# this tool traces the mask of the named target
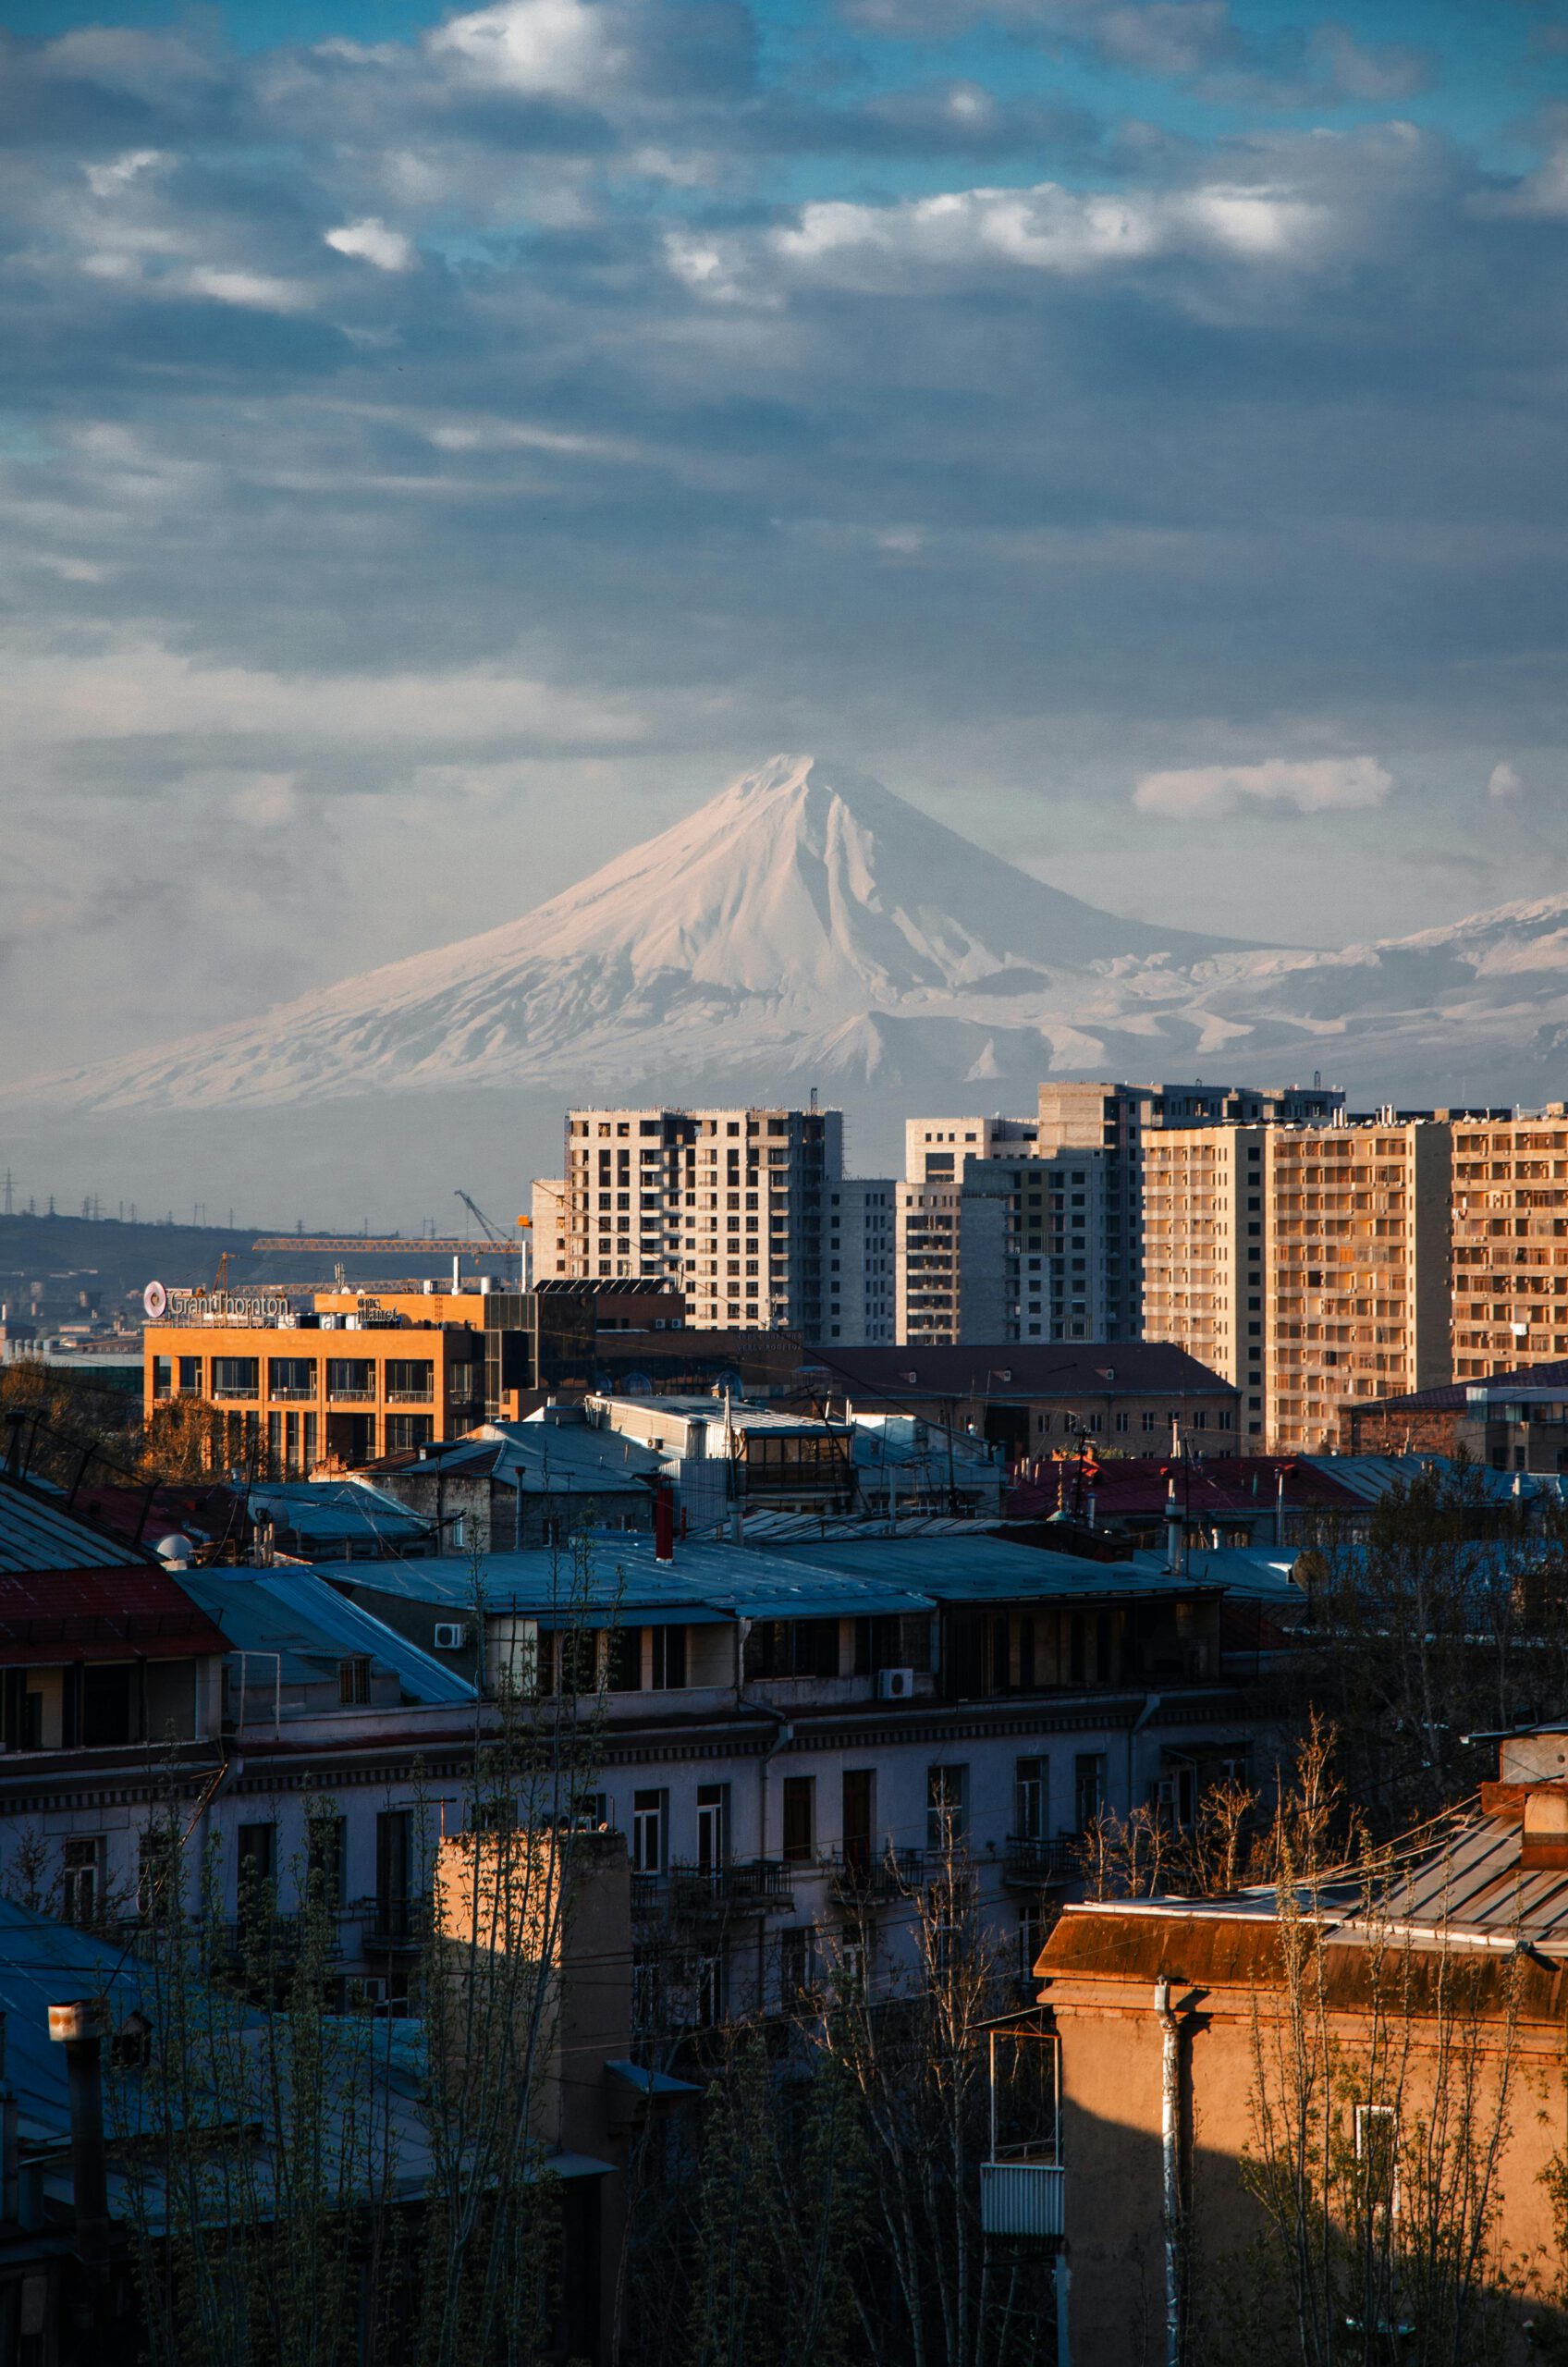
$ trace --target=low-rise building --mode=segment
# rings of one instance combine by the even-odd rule
[[[1390,2327],[1446,2305],[1458,2352],[1472,2356],[1459,2299],[1508,2337],[1498,2357],[1528,2355],[1527,2314],[1554,2299],[1560,2238],[1553,2203],[1567,2094],[1562,2038],[1562,1967],[1568,1949],[1568,1734],[1553,1729],[1506,1737],[1500,1777],[1450,1834],[1403,1854],[1369,1897],[1361,1878],[1305,1882],[1286,1906],[1266,1888],[1219,1897],[1101,1901],[1066,1907],[1036,1964],[1050,2046],[1060,2050],[1060,2115],[1048,2146],[1014,2178],[1015,2235],[1034,2231],[1060,2254],[1059,2348],[1082,2367],[1115,2367],[1145,2352],[1182,2358],[1194,2328],[1240,2308],[1270,2273],[1264,2189],[1315,2229],[1305,2278],[1323,2320],[1353,2317],[1371,2291]]]
[[[561,1541],[579,1528],[652,1528],[654,1480],[666,1469],[662,1453],[589,1418],[584,1407],[551,1404],[519,1424],[484,1424],[465,1438],[377,1461],[362,1474],[389,1497],[416,1513],[443,1541],[440,1551],[486,1553],[493,1549],[518,1550]]]
[[[1218,1451],[1230,1451],[1238,1434],[1238,1392],[1234,1384],[1175,1344],[1147,1342],[1003,1343],[851,1350],[816,1343],[800,1378],[842,1404],[848,1417],[872,1412],[918,1414],[935,1429],[950,1428],[993,1442],[1014,1465],[1063,1447],[1084,1435],[1118,1453],[1152,1453],[1170,1446],[1175,1430]]]
[[[566,1689],[595,1687],[601,1707],[597,1815],[628,1835],[632,1861],[640,2026],[649,2038],[784,2003],[854,1948],[869,1977],[893,1981],[913,1960],[911,1899],[956,1849],[986,1930],[1029,1963],[1044,1905],[1076,1878],[1083,1829],[1098,1813],[1186,1791],[1272,1752],[1244,1686],[1224,1662],[1220,1588],[1168,1572],[1150,1557],[1101,1565],[951,1529],[913,1535],[822,1536],[782,1546],[628,1537],[582,1539],[574,1552],[492,1553],[478,1600],[471,1569],[459,1559],[354,1565],[321,1573],[367,1611],[430,1650],[438,1630],[465,1625],[489,1687],[516,1679],[553,1701]]]

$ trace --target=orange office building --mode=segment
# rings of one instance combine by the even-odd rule
[[[144,1415],[182,1399],[208,1402],[226,1417],[228,1458],[289,1474],[358,1466],[385,1454],[461,1435],[487,1418],[518,1418],[545,1388],[582,1390],[593,1382],[595,1304],[593,1290],[558,1285],[532,1293],[399,1293],[384,1297],[322,1292],[307,1312],[266,1293],[149,1294],[149,1305],[175,1320],[153,1319],[144,1332]]]

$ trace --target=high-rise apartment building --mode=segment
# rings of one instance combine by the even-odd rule
[[[792,1328],[814,1339],[823,1329],[828,1301],[823,1288],[827,1189],[841,1177],[841,1117],[837,1110],[645,1108],[571,1110],[566,1121],[566,1167],[559,1205],[557,1273],[565,1279],[639,1278],[684,1291],[689,1321],[704,1327]],[[536,1185],[535,1211],[545,1212],[553,1185]]]
[[[1453,1379],[1476,1380],[1534,1362],[1568,1357],[1568,1107],[1557,1101],[1537,1114],[1453,1117],[1452,1242]]]
[[[1172,1129],[1148,1144],[1145,1156],[1145,1334],[1175,1342],[1241,1387],[1243,1437],[1270,1452],[1316,1452],[1334,1443],[1341,1405],[1435,1385],[1450,1379],[1450,1260],[1451,1127],[1439,1120],[1379,1120],[1305,1127],[1276,1123]]]
[[[1329,1122],[1343,1106],[1344,1093],[1314,1081],[1313,1085],[1269,1087],[1194,1083],[1134,1085],[1108,1081],[1046,1082],[1038,1089],[1036,1137],[1039,1155],[1050,1156],[1066,1149],[1098,1149],[1105,1155],[1101,1176],[1101,1330],[1086,1335],[1109,1339],[1143,1337],[1143,1160],[1148,1137],[1178,1128],[1215,1128],[1268,1122],[1310,1125]]]
[[[1133,1339],[1144,1336],[1143,1217],[1145,1145],[1177,1128],[1225,1130],[1248,1122],[1325,1122],[1342,1107],[1343,1095],[1333,1088],[1128,1084],[1100,1081],[1042,1084],[1035,1119],[917,1119],[907,1123],[905,1178],[899,1194],[900,1281],[897,1337],[913,1343],[971,1341]]]
[[[894,1178],[839,1178],[826,1185],[824,1196],[823,1282],[824,1320],[821,1338],[846,1345],[890,1344],[895,1341],[896,1300],[897,1186]]]

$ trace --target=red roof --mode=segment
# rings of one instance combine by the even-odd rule
[[[1265,1514],[1274,1507],[1281,1471],[1285,1504],[1352,1508],[1359,1501],[1333,1476],[1286,1457],[1216,1456],[1183,1464],[1166,1458],[1104,1455],[1093,1486],[1098,1520],[1162,1517],[1172,1474],[1179,1505],[1195,1516]],[[1011,1516],[1024,1518],[1043,1516],[1057,1509],[1060,1486],[1062,1502],[1072,1510],[1076,1472],[1075,1461],[1041,1461],[1021,1467],[1006,1505]]]
[[[227,1649],[221,1632],[167,1573],[153,1566],[110,1570],[88,1568],[18,1574],[0,1573],[0,1667],[92,1661],[165,1660],[222,1653]]]

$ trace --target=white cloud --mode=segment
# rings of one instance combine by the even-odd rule
[[[740,235],[667,234],[665,253],[671,269],[698,293],[722,300],[758,295],[769,265],[795,277],[877,289],[998,265],[1075,277],[1182,253],[1261,264],[1311,260],[1325,244],[1329,210],[1318,202],[1275,185],[1216,182],[1187,190],[1129,194],[1074,190],[1048,182],[1022,189],[984,187],[881,205],[834,200],[807,203],[790,225],[775,228],[755,243]]]
[[[1136,784],[1133,803],[1142,812],[1177,820],[1207,819],[1250,808],[1282,809],[1303,813],[1363,809],[1382,804],[1393,785],[1392,774],[1370,756],[1298,761],[1274,758],[1255,766],[1213,766],[1153,772]]]
[[[161,288],[173,285],[181,292],[247,309],[288,313],[308,309],[313,300],[311,291],[299,284],[273,276],[247,270],[200,265],[155,284]]]
[[[1501,762],[1492,768],[1487,786],[1487,794],[1491,800],[1504,802],[1520,797],[1524,792],[1524,781],[1514,767],[1506,762]]]
[[[412,242],[402,233],[387,226],[380,217],[369,216],[324,232],[324,243],[344,256],[362,260],[383,272],[402,273],[412,267],[417,256]]]
[[[167,166],[173,160],[165,153],[154,148],[128,153],[108,164],[84,166],[85,178],[93,195],[101,199],[112,199],[119,196],[137,178]]]
[[[626,53],[615,38],[609,9],[583,0],[500,0],[500,5],[454,18],[428,38],[431,53],[452,62],[472,79],[495,87],[558,97],[593,97],[607,79],[619,77]]]

